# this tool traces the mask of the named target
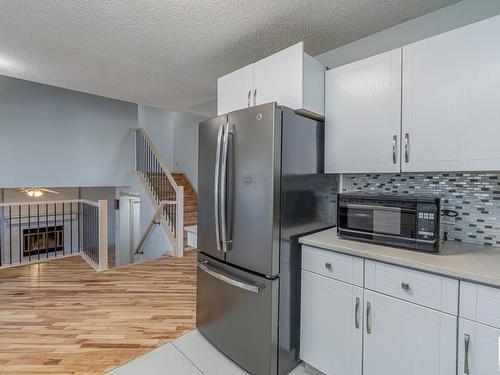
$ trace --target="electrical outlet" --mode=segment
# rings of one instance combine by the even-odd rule
[[[456,224],[455,223],[455,218],[451,216],[449,216],[443,215],[445,216],[441,216],[441,224],[450,225]]]

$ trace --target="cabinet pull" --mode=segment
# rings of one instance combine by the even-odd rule
[[[251,101],[251,90],[249,90],[248,93],[248,98],[247,107],[250,107]]]
[[[470,375],[469,364],[469,351],[470,335],[466,334],[464,336],[464,345],[465,349],[464,358],[464,374]]]
[[[409,133],[406,133],[405,136],[404,144],[405,148],[405,162],[408,163],[409,163],[410,156],[409,145]]]
[[[370,322],[371,308],[371,303],[369,302],[367,302],[366,311],[366,330],[367,334],[371,334],[371,326]]]
[[[332,264],[329,262],[325,262],[325,267],[329,270],[333,269],[332,268]]]
[[[256,103],[257,89],[254,89],[253,98],[253,104],[255,107]]]
[[[409,283],[405,282],[402,282],[401,284],[401,288],[405,290],[409,290],[410,288],[410,287]]]
[[[392,144],[392,148],[393,164],[396,164],[397,162],[397,135],[393,135]]]
[[[358,329],[359,329],[359,316],[358,318],[359,313],[360,299],[359,297],[356,297],[355,310],[355,328]]]

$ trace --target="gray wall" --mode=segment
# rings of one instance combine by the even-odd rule
[[[197,190],[198,173],[198,132],[199,122],[203,121],[206,118],[187,113],[175,112],[172,118],[174,126],[174,170],[184,172],[186,174],[196,190]]]
[[[316,56],[323,63],[330,68],[339,66],[367,57],[406,45],[468,24],[500,14],[500,0],[464,0],[457,3],[417,18],[408,21],[341,47]]]
[[[0,76],[0,166],[0,187],[46,186],[107,186],[126,185],[134,167],[133,135],[131,129],[137,127],[137,105],[101,97],[2,76]]]
[[[114,247],[116,240],[115,242],[116,219],[116,211],[114,208],[114,201],[116,194],[116,187],[82,187],[80,190],[80,199],[85,199],[93,201],[103,200],[107,200],[108,206],[108,244]]]
[[[198,159],[198,124],[207,118],[186,112],[177,112],[140,105],[139,104],[138,115],[138,125],[147,131],[159,152],[167,167],[172,171],[185,172],[196,190],[197,189]]]

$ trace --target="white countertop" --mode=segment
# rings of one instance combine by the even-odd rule
[[[427,253],[361,242],[339,238],[336,233],[336,227],[300,238],[299,243],[351,255],[407,267],[464,280],[500,287],[500,248],[467,244],[453,241],[445,242],[440,253]]]

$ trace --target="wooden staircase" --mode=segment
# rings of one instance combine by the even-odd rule
[[[177,184],[184,187],[184,226],[188,226],[197,225],[197,221],[198,199],[196,192],[189,181],[187,177],[184,173],[174,172],[173,171],[172,176]]]

